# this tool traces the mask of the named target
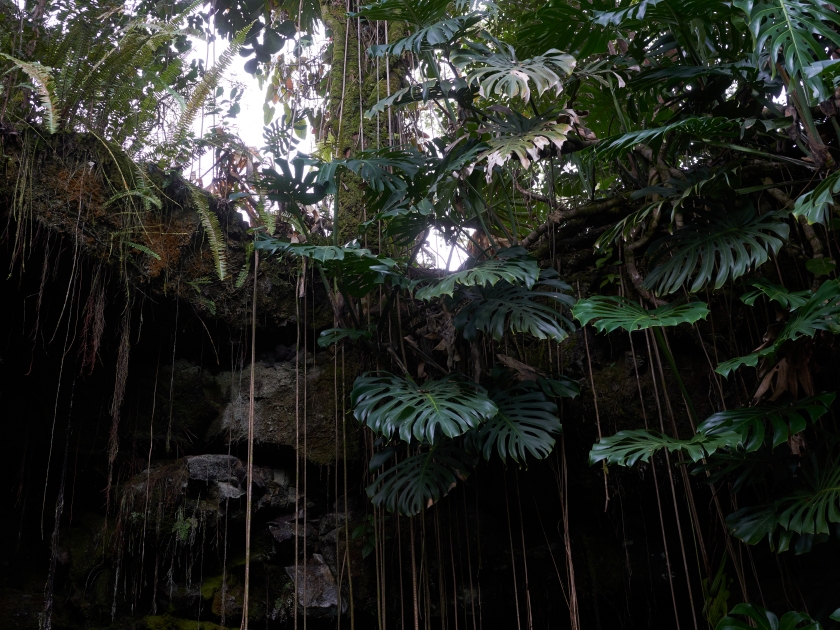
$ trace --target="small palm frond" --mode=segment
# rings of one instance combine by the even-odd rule
[[[7,59],[28,75],[33,81],[38,92],[45,111],[45,122],[51,134],[57,131],[60,118],[57,105],[54,95],[53,69],[35,61],[29,62],[20,60],[4,53],[0,53],[0,57]]]
[[[358,152],[353,159],[335,160],[322,165],[317,176],[317,182],[325,187],[328,193],[335,192],[335,178],[340,169],[345,169],[354,173],[363,179],[368,186],[377,192],[388,190],[392,192],[404,190],[407,186],[405,179],[411,180],[425,164],[425,157],[416,149],[412,147],[404,149],[395,149],[385,148]]]
[[[765,53],[769,55],[772,76],[776,75],[776,60],[782,63],[787,74],[795,80],[799,77],[810,89],[814,103],[828,98],[829,93],[819,74],[826,64],[820,63],[829,59],[826,53],[826,47],[840,48],[840,17],[833,6],[810,0],[735,0],[734,5],[744,11],[750,29],[755,39],[757,53]]]
[[[518,97],[527,103],[530,99],[530,89],[529,82],[533,82],[539,95],[552,89],[557,97],[562,92],[564,78],[572,74],[576,62],[574,58],[553,48],[538,56],[523,60],[519,60],[513,47],[494,38],[485,32],[481,34],[493,44],[493,48],[481,43],[471,42],[451,55],[451,62],[460,69],[470,68],[467,77],[467,83],[478,85],[480,95],[488,99],[492,93],[512,99]]]
[[[503,250],[498,253],[499,259],[483,261],[472,268],[453,273],[430,285],[419,289],[414,296],[418,299],[427,300],[444,295],[452,296],[458,286],[466,287],[475,286],[493,286],[501,280],[514,284],[522,284],[531,289],[538,278],[540,271],[537,261],[527,256],[527,252],[521,248],[516,248],[517,251]],[[512,257],[516,255],[522,257]]]
[[[388,437],[398,434],[402,440],[408,442],[413,438],[433,445],[440,434],[453,438],[479,426],[497,413],[497,407],[487,396],[485,390],[474,383],[452,378],[437,381],[429,380],[421,385],[409,378],[404,378],[384,372],[367,374],[357,378],[351,393],[351,399],[356,419],[378,433]]]
[[[228,47],[220,56],[213,68],[206,72],[200,83],[196,87],[186,104],[185,108],[175,126],[174,137],[180,140],[184,137],[210,94],[214,90],[243,45],[253,23],[239,31],[231,41]]]
[[[544,459],[552,452],[555,442],[552,435],[561,433],[562,427],[557,415],[557,406],[549,401],[534,382],[525,381],[510,389],[501,390],[492,397],[498,408],[498,413],[484,424],[476,433],[476,442],[485,459],[489,460],[494,449],[505,462],[509,457],[518,463],[523,463],[529,454],[536,459]]]
[[[377,45],[369,47],[369,53],[373,56],[400,55],[406,52],[420,53],[427,50],[444,47],[449,45],[466,31],[484,18],[485,14],[481,12],[472,12],[466,15],[442,20],[422,28],[408,36],[386,45]]]
[[[772,212],[758,217],[751,207],[736,212],[704,214],[671,235],[656,242],[651,247],[656,265],[645,280],[643,286],[661,295],[676,292],[694,276],[694,280],[688,290],[693,293],[699,290],[714,278],[714,289],[720,289],[728,279],[735,279],[756,268],[769,259],[769,251],[777,254],[789,234],[789,226],[779,218],[785,214]]]
[[[390,512],[398,512],[407,516],[414,516],[444,497],[456,486],[459,479],[464,479],[475,464],[475,458],[467,454],[463,449],[449,441],[443,441],[406,458],[379,475],[366,490],[374,505],[385,508]]]
[[[192,185],[188,185],[190,196],[198,214],[210,247],[215,264],[217,274],[220,280],[225,280],[227,276],[226,242],[218,218],[210,208],[208,198],[204,191]]]
[[[552,339],[560,343],[575,326],[557,307],[571,307],[575,300],[564,292],[572,290],[570,286],[555,279],[539,280],[532,289],[500,281],[495,286],[465,289],[461,295],[470,300],[457,314],[454,320],[456,328],[463,331],[464,337],[469,340],[474,339],[478,331],[488,334],[498,341],[502,339],[506,330],[527,333],[539,339]],[[545,304],[540,300],[546,300],[554,304]],[[549,290],[538,290],[543,287]]]
[[[646,310],[637,304],[625,298],[616,296],[594,296],[577,302],[572,310],[574,317],[584,325],[591,322],[599,332],[611,332],[619,328],[631,332],[648,328],[674,326],[684,323],[693,323],[708,316],[709,310],[704,302],[692,302],[684,304],[670,304],[650,310]]]
[[[670,452],[683,451],[694,463],[709,456],[719,449],[726,447],[734,447],[739,443],[740,435],[734,432],[723,432],[713,435],[696,434],[688,440],[676,439],[659,432],[640,429],[620,431],[614,435],[602,439],[592,447],[589,456],[590,465],[601,461],[626,467],[632,466],[640,461],[647,462],[658,451],[666,449]]]
[[[740,436],[740,442],[746,452],[756,452],[765,442],[766,428],[768,421],[772,431],[771,449],[787,441],[790,436],[805,430],[809,422],[813,423],[827,412],[836,397],[836,393],[825,393],[802,400],[791,406],[763,405],[722,411],[714,414],[697,426],[697,432],[709,436],[714,436],[726,433],[737,432]]]

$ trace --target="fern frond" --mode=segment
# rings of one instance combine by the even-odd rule
[[[195,206],[209,243],[215,263],[217,275],[221,281],[227,278],[226,243],[218,219],[210,208],[208,200],[202,190],[192,185],[189,185],[190,196]]]
[[[241,48],[254,22],[240,30],[232,40],[228,48],[220,57],[212,69],[208,71],[194,91],[186,105],[186,109],[182,114],[175,128],[175,137],[178,141],[183,138],[209,95],[214,89]]]
[[[45,109],[45,121],[50,133],[56,133],[60,119],[58,113],[54,93],[53,69],[38,62],[28,62],[20,60],[4,53],[0,53],[0,56],[10,61],[28,75],[33,81],[40,95],[42,104]]]

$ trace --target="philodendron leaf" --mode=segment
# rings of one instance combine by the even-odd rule
[[[793,611],[787,613],[782,617],[781,622],[775,614],[757,605],[741,603],[730,609],[729,615],[720,621],[716,627],[716,630],[812,630],[822,630],[822,626],[807,614]],[[732,617],[731,615],[742,615],[748,618],[750,622],[741,621]],[[805,626],[799,625],[807,621]]]
[[[763,405],[722,411],[714,414],[697,426],[698,433],[711,436],[734,432],[738,433],[742,444],[746,452],[756,452],[765,442],[766,426],[767,421],[772,429],[771,447],[773,448],[787,441],[790,436],[805,430],[809,422],[813,423],[827,412],[837,395],[833,392],[818,395],[802,400],[791,406]]]
[[[369,329],[360,330],[356,329],[332,328],[321,332],[318,339],[318,345],[321,347],[327,347],[344,339],[349,339],[352,341],[356,341],[362,338],[370,338],[372,334],[373,330]]]
[[[691,293],[696,292],[714,280],[713,288],[720,289],[727,280],[737,278],[761,265],[769,259],[769,252],[777,253],[789,235],[789,225],[780,219],[785,213],[770,213],[758,216],[751,207],[738,212],[702,214],[691,223],[677,230],[674,234],[658,240],[652,246],[655,266],[644,281],[644,286],[661,294],[668,294],[679,290],[685,285]]]
[[[355,417],[374,431],[387,437],[397,434],[404,441],[409,442],[412,438],[432,444],[442,435],[452,438],[478,427],[498,412],[496,404],[488,398],[484,389],[472,382],[450,378],[442,380],[429,380],[421,385],[413,380],[383,372],[364,374],[356,379],[351,397]]]
[[[568,336],[568,331],[574,329],[573,323],[561,313],[558,307],[570,307],[574,299],[562,291],[570,290],[569,285],[554,279],[538,281],[533,290],[501,281],[491,287],[475,287],[464,290],[462,295],[470,300],[458,313],[454,320],[456,328],[463,331],[464,337],[469,340],[474,339],[478,331],[488,334],[498,341],[502,339],[506,330],[525,332],[539,339],[551,339],[560,342]]]
[[[404,459],[378,476],[372,484],[367,487],[366,492],[376,506],[384,507],[391,512],[397,511],[403,515],[412,516],[420,512],[445,496],[456,486],[459,479],[464,479],[475,464],[475,459],[463,449],[449,441],[445,441],[429,448],[425,447],[419,452]]]
[[[584,325],[591,322],[599,332],[611,332],[620,328],[630,332],[655,327],[674,326],[683,323],[693,323],[708,316],[709,311],[705,303],[693,302],[682,304],[670,304],[651,310],[646,310],[636,303],[620,296],[595,296],[585,299],[579,300],[572,310],[574,317]]]
[[[452,296],[457,286],[494,286],[498,281],[503,280],[513,284],[521,284],[530,289],[538,279],[540,271],[537,261],[527,256],[525,250],[521,248],[512,248],[519,251],[504,250],[498,254],[500,259],[483,261],[472,268],[453,273],[434,283],[418,289],[415,295],[417,299],[427,300],[444,295]],[[505,254],[521,253],[523,257],[514,258]]]
[[[781,345],[787,341],[792,341],[804,336],[813,337],[817,330],[830,332],[835,334],[840,333],[840,279],[835,279],[824,282],[817,291],[813,294],[803,303],[795,308],[784,327],[777,335],[773,345],[745,356],[733,358],[718,365],[715,371],[727,377],[733,370],[743,365],[754,367],[758,364],[759,359],[766,356],[772,356]]]
[[[785,309],[793,310],[805,304],[811,295],[811,291],[807,290],[793,292],[789,292],[785,287],[771,283],[763,279],[759,279],[749,283],[754,289],[742,295],[740,300],[749,306],[753,306],[757,298],[761,295],[766,295],[769,300],[776,302]]]
[[[695,462],[713,453],[720,448],[737,445],[740,440],[739,433],[729,432],[710,435],[697,434],[688,440],[675,439],[658,432],[640,429],[620,431],[616,434],[602,439],[592,447],[589,457],[590,465],[602,461],[623,466],[632,466],[640,461],[646,462],[659,450],[666,449],[670,452],[682,451]]]
[[[533,381],[525,381],[510,389],[499,391],[493,398],[499,412],[479,429],[476,438],[480,449],[485,459],[489,460],[494,449],[505,462],[509,457],[519,463],[524,462],[528,454],[537,459],[546,458],[553,449],[555,442],[553,435],[559,434],[562,428],[557,415],[557,406],[548,400]]]

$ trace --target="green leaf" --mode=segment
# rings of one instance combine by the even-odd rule
[[[450,378],[442,380],[429,380],[421,385],[409,378],[404,378],[383,372],[364,375],[356,379],[351,397],[355,417],[374,431],[388,437],[398,434],[401,439],[407,442],[414,438],[423,442],[433,444],[440,434],[453,438],[479,426],[497,413],[497,406],[488,398],[484,389],[474,383]]]
[[[756,268],[769,259],[768,250],[777,254],[789,234],[789,226],[779,219],[783,213],[768,213],[758,217],[750,207],[737,212],[706,214],[699,217],[673,234],[654,243],[651,247],[656,265],[645,280],[643,286],[661,295],[679,291],[694,275],[694,279],[688,290],[692,293],[701,289],[714,278],[714,288],[719,289],[730,279],[735,279]]]
[[[466,15],[445,19],[419,29],[408,36],[386,45],[373,45],[368,50],[373,57],[389,55],[399,56],[406,52],[412,52],[417,55],[424,51],[448,46],[470,28],[482,20],[486,14],[480,12],[472,12]]]
[[[35,61],[23,61],[4,53],[0,52],[0,57],[4,58],[16,65],[32,79],[40,96],[41,102],[45,110],[45,120],[47,128],[51,134],[56,133],[60,120],[57,103],[54,96],[54,90],[53,69]]]
[[[417,149],[411,147],[407,149],[395,149],[385,148],[357,152],[354,159],[335,160],[323,165],[318,173],[317,182],[325,186],[328,193],[335,193],[335,178],[339,169],[345,169],[359,175],[374,191],[383,192],[387,190],[392,192],[404,190],[407,186],[406,178],[410,181],[420,170],[424,166],[425,158]],[[404,174],[405,178],[401,177],[400,173]]]
[[[486,118],[496,124],[485,124],[479,131],[492,134],[487,142],[488,148],[479,156],[478,160],[487,159],[487,182],[491,181],[494,166],[503,166],[510,158],[517,158],[523,168],[529,168],[531,162],[539,159],[540,151],[549,146],[553,145],[559,153],[571,128],[570,124],[556,122],[557,114],[551,114],[529,118],[507,107],[495,106],[496,111],[502,112],[505,116],[490,116]]]
[[[407,516],[412,516],[421,512],[424,507],[430,506],[444,497],[456,486],[459,479],[464,479],[475,464],[475,459],[458,446],[449,441],[445,441],[408,457],[378,476],[366,490],[374,505],[385,508],[390,512],[398,512]]]
[[[470,88],[466,81],[460,77],[453,79],[445,79],[441,81],[429,80],[408,86],[396,91],[374,104],[372,108],[365,113],[365,118],[373,118],[378,113],[385,113],[390,107],[397,108],[415,102],[425,102],[447,98],[463,101],[471,101],[474,88]]]
[[[434,24],[444,19],[451,0],[382,0],[375,3],[359,7],[358,12],[350,15],[364,16],[368,21],[379,20],[396,22],[403,21],[420,28]]]
[[[554,378],[545,377],[537,375],[537,384],[546,396],[553,398],[562,397],[574,398],[580,394],[580,385],[572,379],[562,375]]]
[[[321,332],[318,339],[318,346],[325,347],[335,344],[344,339],[349,339],[354,342],[362,338],[370,338],[373,331],[370,329],[363,330],[340,328],[331,328]]]
[[[732,432],[713,435],[696,434],[689,441],[672,438],[662,433],[642,429],[620,431],[612,436],[603,438],[591,448],[589,459],[591,465],[601,461],[626,467],[634,465],[640,461],[646,462],[659,450],[666,449],[670,452],[682,451],[695,462],[710,455],[721,448],[737,444],[740,436]]]
[[[455,315],[454,323],[457,329],[462,330],[465,338],[469,340],[474,339],[478,331],[489,334],[498,341],[502,339],[506,330],[525,332],[539,339],[553,339],[558,342],[566,338],[569,331],[574,329],[574,324],[555,307],[540,301],[544,299],[560,306],[570,307],[575,301],[563,292],[572,289],[566,284],[556,280],[541,280],[531,289],[501,281],[490,287],[476,287],[464,290],[461,295],[470,301]],[[538,290],[543,287],[550,289],[545,291]]]
[[[264,192],[270,200],[288,204],[297,204],[304,206],[316,204],[327,195],[327,188],[317,181],[318,173],[315,169],[305,173],[305,167],[317,164],[312,160],[299,156],[289,161],[279,158],[275,158],[275,166],[279,168],[282,173],[272,168],[263,169],[261,177],[257,182],[259,189]]]
[[[765,428],[768,422],[772,430],[771,449],[787,441],[790,436],[805,430],[809,422],[813,423],[827,412],[836,397],[835,393],[825,393],[799,401],[791,406],[764,405],[721,411],[712,415],[697,426],[697,432],[709,436],[735,432],[740,435],[740,441],[747,453],[756,451],[765,443]]]
[[[523,60],[519,60],[513,47],[496,39],[487,33],[482,31],[483,37],[491,43],[492,47],[476,42],[468,42],[465,47],[452,53],[450,60],[458,69],[468,70],[467,84],[479,86],[479,94],[485,98],[490,98],[494,94],[511,99],[518,97],[527,103],[530,99],[530,89],[529,82],[533,83],[539,95],[553,89],[556,97],[561,93],[563,85],[563,77],[571,75],[576,62],[574,58],[553,48],[538,56]]]
[[[840,464],[835,452],[824,456],[811,455],[810,461],[804,461],[797,476],[799,487],[788,494],[767,505],[743,507],[727,517],[727,524],[734,535],[750,544],[756,544],[767,536],[772,548],[780,552],[786,550],[794,535],[807,536],[830,534],[830,524],[840,523]]]
[[[557,406],[548,400],[533,382],[525,381],[508,390],[499,390],[492,398],[498,409],[498,413],[484,424],[477,432],[476,440],[485,459],[489,460],[494,449],[505,462],[509,457],[518,463],[524,462],[528,454],[537,459],[542,459],[548,456],[553,449],[555,441],[552,435],[560,433],[562,427],[557,416]]]
[[[816,277],[827,276],[834,272],[836,266],[836,262],[829,258],[813,258],[806,261],[806,269],[815,275]]]
[[[616,296],[594,296],[587,299],[579,300],[572,310],[574,317],[584,325],[591,322],[599,332],[611,332],[619,328],[630,332],[655,327],[674,326],[683,323],[693,323],[708,316],[709,310],[704,302],[692,302],[684,304],[671,304],[647,311],[637,304],[625,298]]]
[[[794,217],[804,216],[809,224],[820,223],[824,225],[828,225],[831,212],[831,207],[834,203],[834,196],[840,193],[840,172],[835,172],[825,178],[812,190],[797,198],[791,213]]]
[[[807,71],[815,62],[828,59],[825,46],[840,47],[840,34],[836,31],[840,24],[840,16],[829,6],[810,0],[769,0],[754,2],[750,0],[735,0],[733,4],[746,14],[748,24],[756,43],[756,53],[767,53],[771,60],[781,60],[786,73],[795,80],[799,77],[812,92],[812,102],[816,103],[830,97],[822,78]],[[775,63],[770,63],[772,77],[777,72]]]
[[[754,622],[752,624],[738,620],[728,616],[721,620],[715,630],[738,630],[756,628],[759,630],[780,630],[778,617],[771,612],[757,605],[747,604],[737,604],[730,612],[729,615],[745,615]]]
[[[593,154],[595,158],[608,161],[621,157],[639,144],[646,144],[655,150],[665,137],[670,134],[677,134],[701,140],[723,136],[738,137],[740,128],[740,121],[721,117],[691,117],[659,127],[630,132],[605,139],[594,147]]]
[[[452,296],[456,289],[456,285],[465,287],[474,286],[493,286],[501,280],[514,284],[523,284],[530,289],[538,279],[540,271],[537,261],[527,256],[527,252],[521,248],[514,248],[518,251],[502,250],[497,254],[500,259],[493,259],[480,262],[473,268],[464,270],[448,275],[441,280],[417,290],[415,297],[422,300],[427,300],[444,295]],[[514,253],[523,257],[513,257]]]
[[[742,295],[740,299],[745,304],[749,306],[753,306],[758,296],[764,294],[770,300],[776,302],[782,307],[789,310],[794,310],[806,303],[807,299],[812,295],[811,291],[805,290],[791,293],[784,286],[773,284],[763,279],[759,279],[749,283],[755,289]]]

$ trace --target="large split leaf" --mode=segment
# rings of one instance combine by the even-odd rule
[[[357,378],[350,396],[355,417],[374,431],[388,437],[396,435],[407,442],[414,438],[422,442],[433,443],[442,435],[453,438],[477,427],[497,413],[497,407],[487,396],[483,388],[471,382],[452,378],[441,380],[429,380],[421,385],[411,379],[382,372],[363,375]]]
[[[591,322],[599,332],[611,332],[619,328],[631,332],[648,328],[674,326],[683,323],[693,323],[706,317],[709,311],[705,303],[693,302],[682,304],[670,304],[650,310],[646,310],[636,303],[620,296],[594,296],[578,301],[573,308],[573,316],[584,325]]]
[[[451,274],[438,281],[417,290],[415,295],[417,299],[427,300],[444,295],[452,296],[458,286],[466,287],[475,286],[493,286],[501,280],[514,284],[521,284],[531,289],[541,273],[537,261],[527,256],[527,252],[521,248],[515,248],[516,252],[512,250],[503,250],[498,253],[499,258],[480,262],[474,267]]]
[[[530,381],[524,381],[507,390],[499,390],[492,398],[498,408],[497,414],[477,430],[476,440],[485,459],[489,460],[494,449],[505,462],[509,457],[519,463],[524,462],[529,454],[534,458],[542,459],[548,456],[553,449],[555,442],[553,435],[560,433],[562,427],[557,416],[557,406],[549,401],[537,385]]]
[[[517,158],[523,168],[528,168],[532,162],[538,159],[541,150],[552,144],[559,153],[571,128],[569,124],[557,122],[557,114],[551,114],[529,118],[507,107],[497,106],[493,109],[503,115],[487,116],[493,124],[487,124],[480,130],[491,134],[491,138],[487,142],[488,148],[478,159],[487,159],[487,181],[491,180],[494,166],[503,166],[510,158]]]
[[[772,438],[769,445],[773,448],[787,441],[790,436],[805,430],[809,422],[812,423],[825,414],[836,397],[835,393],[827,393],[802,400],[791,406],[764,405],[721,411],[710,416],[697,427],[698,433],[711,436],[734,432],[740,434],[740,441],[746,452],[757,451],[765,443],[766,427],[768,421],[772,431]]]
[[[765,295],[769,300],[777,303],[783,308],[790,310],[794,310],[807,302],[811,295],[811,291],[807,290],[793,292],[789,292],[785,287],[771,283],[764,279],[759,279],[748,283],[754,288],[741,296],[740,300],[749,306],[753,306],[757,298],[761,295]]]
[[[786,613],[780,620],[775,614],[757,605],[741,603],[731,609],[728,615],[717,624],[716,630],[818,630],[822,630],[822,626],[807,614],[793,611]],[[742,615],[751,620],[745,622],[730,616],[733,615]],[[803,626],[803,622],[809,624]]]
[[[735,0],[734,5],[744,11],[749,26],[756,41],[756,52],[768,54],[772,62],[769,66],[774,77],[777,71],[775,61],[779,60],[785,71],[793,80],[800,79],[809,87],[814,103],[828,98],[829,93],[819,74],[824,65],[819,62],[828,60],[825,47],[840,48],[840,34],[837,30],[840,25],[840,16],[833,7],[813,0]]]
[[[590,465],[602,461],[623,466],[632,466],[640,461],[648,462],[651,456],[664,448],[671,452],[682,451],[695,462],[710,455],[719,449],[736,445],[740,438],[739,434],[732,432],[723,432],[713,435],[696,434],[688,440],[672,438],[659,432],[641,429],[620,431],[614,435],[602,439],[592,447],[589,457]]]
[[[840,172],[835,172],[825,178],[812,190],[800,196],[796,200],[791,214],[797,217],[804,216],[809,224],[818,223],[827,225],[830,217],[831,207],[834,203],[834,198],[840,191]]]
[[[553,48],[538,56],[523,60],[519,60],[513,47],[494,38],[486,33],[482,33],[492,46],[476,42],[468,42],[465,47],[454,52],[450,58],[451,62],[459,68],[468,70],[467,82],[479,86],[481,95],[488,99],[494,94],[511,99],[518,97],[527,103],[530,98],[530,82],[534,84],[539,95],[552,89],[558,97],[562,90],[564,78],[571,74],[576,62],[574,58]]]
[[[828,535],[832,524],[840,523],[840,464],[835,450],[827,456],[812,455],[809,461],[804,461],[797,478],[799,487],[768,505],[743,507],[727,517],[727,523],[733,534],[749,544],[756,544],[767,537],[772,547],[780,552],[788,549],[795,536],[804,537],[809,546],[811,541],[807,537]]]
[[[751,367],[755,367],[760,359],[767,356],[771,356],[787,341],[792,341],[804,336],[813,337],[816,331],[827,331],[835,334],[840,333],[840,279],[825,281],[816,292],[806,301],[794,310],[784,327],[777,335],[773,345],[745,356],[735,358],[719,364],[715,371],[727,377],[732,371],[744,365]]]
[[[463,291],[461,295],[469,300],[454,318],[455,327],[462,330],[465,339],[474,339],[478,331],[486,333],[501,341],[506,330],[525,332],[539,339],[553,339],[558,342],[566,338],[575,325],[551,302],[560,307],[570,307],[575,301],[564,292],[572,288],[557,279],[541,280],[531,289],[501,281],[491,287],[475,287]]]
[[[475,464],[475,458],[451,441],[443,441],[406,458],[377,476],[373,483],[367,487],[366,492],[376,506],[385,507],[388,511],[410,516],[420,513],[424,507],[430,506],[448,494],[456,485],[458,480],[465,478]]]
[[[369,51],[372,56],[401,55],[406,52],[412,52],[417,55],[424,51],[447,46],[451,44],[468,29],[482,20],[485,14],[479,12],[472,12],[466,15],[445,19],[419,29],[410,35],[389,44],[370,46]]]
[[[761,265],[769,259],[769,251],[777,253],[789,235],[789,226],[781,220],[782,213],[768,213],[758,217],[751,207],[737,212],[703,214],[673,234],[654,243],[650,249],[654,254],[654,267],[643,283],[646,288],[653,289],[659,294],[668,294],[679,290],[694,276],[688,292],[696,292],[714,279],[714,289],[720,289],[727,280],[737,278]]]

